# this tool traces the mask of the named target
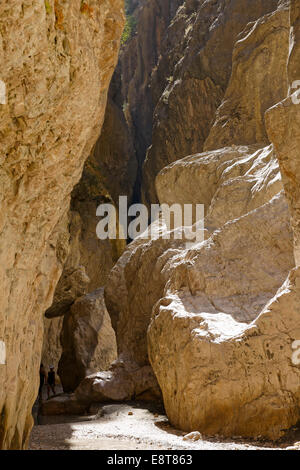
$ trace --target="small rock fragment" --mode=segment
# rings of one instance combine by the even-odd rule
[[[201,439],[202,439],[202,437],[200,433],[201,432],[195,431],[193,432],[191,432],[185,435],[184,434],[183,440],[188,441],[188,440],[197,441]]]
[[[287,450],[298,450],[299,452],[300,448],[300,442],[296,442],[293,446],[290,446],[285,449]]]

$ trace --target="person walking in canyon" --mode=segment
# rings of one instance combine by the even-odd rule
[[[41,362],[39,374],[40,376],[39,397],[40,402],[41,401],[43,397],[43,387],[46,382],[47,379],[45,370],[43,365]]]
[[[55,384],[56,386],[55,379],[55,375],[54,366],[50,366],[50,370],[48,373],[47,382],[47,386],[48,400],[50,397],[50,391],[52,390],[53,395],[55,395]]]

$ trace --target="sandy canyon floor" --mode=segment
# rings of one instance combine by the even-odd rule
[[[145,404],[137,403],[130,403],[126,404],[111,404],[101,407],[97,413],[91,416],[80,416],[40,417],[39,422],[42,423],[33,427],[29,450],[234,450],[299,449],[299,431],[287,440],[275,445],[267,442],[246,442],[238,437],[234,440],[211,438],[203,438],[195,442],[183,440],[186,433],[174,429],[168,422],[167,418],[161,411]]]

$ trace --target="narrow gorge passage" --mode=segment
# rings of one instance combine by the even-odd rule
[[[0,450],[158,450],[163,451],[300,449],[300,271],[299,267],[300,135],[300,0],[2,0],[0,6]]]
[[[96,413],[89,416],[65,417],[44,417],[42,421],[43,425],[35,426],[32,431],[29,450],[273,450],[293,448],[297,450],[300,436],[295,434],[287,439],[274,445],[274,443],[259,440],[247,441],[241,438],[230,439],[210,438],[201,438],[195,441],[191,439],[185,439],[186,432],[174,429],[169,423],[166,417],[159,408],[148,404],[133,402],[134,403],[105,405]]]

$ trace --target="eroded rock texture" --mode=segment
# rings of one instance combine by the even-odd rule
[[[68,211],[71,191],[80,178],[84,162],[92,150],[100,131],[104,116],[108,87],[116,62],[123,23],[123,2],[119,0],[89,1],[88,5],[80,0],[19,1],[7,0],[0,4],[0,55],[1,59],[0,76],[6,86],[7,103],[0,108],[1,159],[0,264],[1,291],[0,300],[0,338],[6,343],[7,365],[0,365],[0,448],[25,448],[32,424],[31,409],[38,389],[38,373],[41,354],[43,331],[42,315],[51,304],[55,287],[68,254],[66,236],[59,225],[62,216]]]
[[[223,0],[133,1],[132,11],[138,21],[137,32],[123,49],[110,93],[103,134],[93,148],[103,120],[108,85],[115,62],[122,22],[121,2],[38,2],[34,10],[30,0],[21,7],[6,0],[0,8],[2,76],[8,91],[8,104],[1,107],[0,129],[2,140],[0,244],[1,313],[0,336],[7,342],[8,364],[0,367],[0,437],[2,448],[25,447],[31,425],[30,409],[36,390],[36,374],[40,357],[42,330],[41,312],[46,310],[48,339],[43,348],[48,361],[58,361],[52,350],[58,345],[50,333],[63,325],[61,370],[65,380],[65,389],[76,392],[49,405],[60,412],[82,409],[97,401],[163,398],[169,421],[178,428],[213,435],[278,438],[299,421],[300,367],[293,359],[294,341],[300,339],[299,316],[299,121],[299,0]],[[167,230],[163,220],[154,223],[152,239],[137,238],[124,250],[124,244],[98,241],[95,236],[95,209],[100,202],[117,202],[117,196],[124,193],[135,200],[140,197],[145,202],[205,204],[205,240],[191,247]],[[106,312],[102,290],[87,294],[105,283],[104,297],[115,333],[119,358],[105,371],[115,356],[114,338]],[[72,193],[71,212],[68,207],[72,188],[78,182],[87,155],[83,177]],[[53,291],[64,268],[52,305]],[[105,357],[104,337],[111,352]]]
[[[299,165],[300,115],[299,100],[300,76],[300,7],[298,1],[292,1],[290,11],[291,26],[290,37],[290,52],[288,68],[289,86],[289,96],[284,100],[272,108],[266,115],[267,130],[270,138],[274,144],[279,162],[287,199],[290,205],[291,219],[291,223],[294,234],[294,242],[295,258],[297,266],[300,264],[300,242],[299,223],[300,217],[299,206],[300,200],[299,185],[300,169]]]
[[[69,234],[69,244],[68,255],[61,278],[57,286],[52,306],[46,313],[47,319],[51,316],[53,320],[45,320],[45,329],[42,361],[47,365],[51,362],[56,368],[62,351],[59,338],[61,333],[62,323],[56,317],[68,313],[73,302],[85,293],[92,292],[105,284],[109,273],[114,264],[122,253],[126,245],[125,240],[99,240],[96,233],[96,228],[98,221],[96,214],[97,207],[102,203],[113,203],[118,210],[119,196],[127,196],[129,203],[132,199],[137,169],[136,157],[131,135],[122,108],[120,67],[118,67],[111,82],[104,122],[101,134],[91,154],[85,164],[82,177],[72,192],[71,205],[66,230]],[[115,347],[113,342],[110,347]]]
[[[148,335],[150,359],[162,390],[169,417],[174,424],[186,430],[196,429],[210,434],[255,436],[260,435],[273,439],[280,437],[284,431],[299,421],[299,368],[292,360],[292,344],[299,336],[299,316],[296,306],[299,302],[298,281],[298,270],[293,270],[274,298],[270,289],[263,290],[269,274],[279,287],[280,283],[269,260],[261,258],[258,239],[262,238],[266,256],[287,261],[286,269],[278,268],[283,277],[293,262],[287,244],[281,256],[273,255],[275,246],[284,247],[282,233],[288,233],[288,212],[284,208],[286,229],[280,228],[275,236],[269,218],[282,220],[282,213],[278,205],[283,196],[276,196],[270,202],[238,219],[232,221],[215,234],[198,250],[195,258],[192,251],[187,256],[192,265],[181,269],[187,269],[187,281],[181,277],[179,290],[175,283],[170,282],[165,291],[165,297],[155,306]],[[206,145],[213,146],[218,138],[227,143],[232,138],[234,142],[244,143],[255,140],[264,141],[267,131],[262,131],[261,106],[258,113],[252,111],[251,117],[256,119],[255,125],[246,125],[242,113],[238,116],[231,113],[236,109],[231,86],[238,68],[233,67],[232,78]],[[285,22],[286,12],[282,10],[259,21],[251,32],[257,36],[262,28],[270,27],[270,31],[281,31],[282,50],[287,50],[286,36],[282,28],[273,28],[272,24],[282,18]],[[212,259],[220,261],[222,266],[216,272],[210,257],[207,279],[203,263],[206,257],[203,251],[217,250]],[[273,137],[277,127],[276,111],[281,105],[269,112],[268,126],[269,136]],[[245,254],[239,239],[234,239],[233,232],[239,233],[238,238],[246,232],[247,246]],[[227,272],[225,245],[230,251],[230,268]],[[260,279],[260,269],[267,266],[271,268],[263,277],[263,283]],[[258,93],[263,92],[267,77],[255,89]],[[223,272],[220,286],[214,284],[221,268]],[[240,297],[240,290],[246,280],[246,296]],[[248,277],[255,263],[254,284]],[[243,262],[243,267],[238,275],[236,262]],[[259,290],[252,296],[251,291],[257,281]],[[294,147],[285,148],[285,158]],[[269,244],[264,233],[265,229],[271,237]],[[249,226],[244,233],[242,225],[249,222]],[[233,288],[237,279],[239,293]],[[286,136],[281,135],[281,142],[287,142]],[[255,105],[250,99],[246,106]],[[225,234],[227,230],[232,232],[230,237]],[[197,266],[197,260],[201,261],[201,268]],[[259,58],[258,48],[254,56]],[[271,40],[267,33],[265,41]],[[283,65],[284,61],[279,60],[278,65]],[[181,285],[186,283],[188,291]],[[174,375],[170,380],[170,369]],[[247,56],[251,63],[251,53]],[[266,217],[265,223],[260,217]],[[272,217],[273,210],[277,215]],[[285,84],[283,80],[281,91]]]
[[[61,341],[63,352],[59,362],[58,371],[65,392],[70,392],[74,391],[83,379],[94,372],[107,369],[116,358],[116,343],[115,334],[111,325],[111,321],[106,309],[103,294],[103,289],[99,289],[94,292],[80,298],[73,304],[69,311],[64,317],[61,337]]]
[[[227,315],[218,308],[213,311],[182,300],[176,296],[165,297],[161,306],[155,311],[149,334],[149,346],[151,360],[163,391],[164,401],[169,418],[173,424],[185,430],[197,429],[206,433],[230,436],[240,435],[253,437],[262,436],[275,440],[299,420],[299,369],[291,361],[292,351],[291,344],[300,334],[298,317],[299,293],[299,273],[297,269],[291,273],[288,279],[272,300],[268,303],[254,322],[249,325],[233,319],[232,315]]]
[[[143,168],[142,193],[145,202],[156,202],[155,185],[155,178],[161,169],[169,163],[194,153],[201,152],[215,118],[216,111],[220,105],[230,78],[232,62],[232,54],[237,38],[249,22],[256,20],[275,8],[278,1],[247,1],[231,0],[230,2],[222,1],[195,2],[191,1],[184,2],[174,18],[167,31],[161,58],[154,73],[161,84],[163,75],[165,86],[159,92],[159,98],[155,104],[151,145],[148,150]],[[220,148],[218,144],[210,148]],[[158,91],[154,83],[153,88]]]
[[[125,113],[136,151],[138,163],[138,171],[134,197],[139,200],[142,174],[142,167],[147,148],[151,144],[152,132],[153,111],[167,83],[168,71],[168,63],[162,70],[156,79],[156,68],[160,57],[168,57],[163,51],[165,38],[167,29],[178,8],[184,0],[136,0],[131,3],[131,12],[137,21],[137,34],[133,36],[121,51],[119,63],[122,75],[122,94]]]
[[[291,212],[297,257],[297,130],[299,107],[293,105],[293,97],[285,98],[297,74],[299,11],[298,2],[229,2],[187,2],[178,11],[168,29],[167,40],[170,47],[173,31],[181,25],[175,49],[169,48],[168,60],[161,57],[155,75],[164,60],[173,65],[173,74],[155,109],[152,142],[144,167],[144,200],[172,203],[205,203],[205,241],[188,249],[183,241],[158,237],[167,230],[162,224],[151,240],[136,239],[126,250],[111,272],[105,291],[106,302],[117,336],[119,361],[143,369],[150,363],[161,389],[167,413],[171,423],[183,430],[231,436],[278,438],[299,420],[299,391],[300,369],[292,360],[293,342],[300,338],[299,321],[298,269],[294,269],[293,243],[289,210],[281,180],[281,173]],[[96,396],[106,400],[116,382],[113,367],[108,372],[86,379],[78,388],[78,397]],[[180,49],[183,36],[187,49]]]

